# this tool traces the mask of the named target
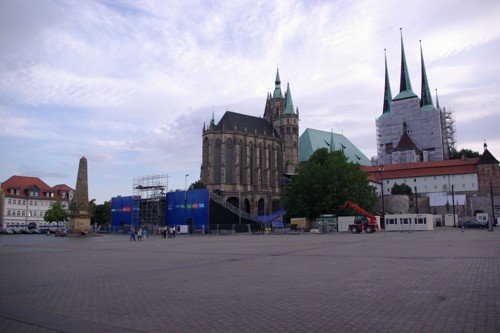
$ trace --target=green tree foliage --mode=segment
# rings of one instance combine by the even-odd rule
[[[376,202],[377,198],[374,188],[368,184],[367,175],[360,168],[358,164],[348,162],[342,151],[329,152],[325,147],[315,151],[307,162],[300,164],[297,169],[297,173],[284,188],[284,205],[289,217],[307,217],[311,219],[315,218],[322,214],[336,212],[347,200],[351,200],[367,211],[372,211]]]
[[[92,224],[96,223],[99,225],[107,225],[111,223],[111,203],[110,201],[106,201],[102,204],[95,205],[95,199],[93,199],[89,204],[93,202],[94,202],[94,206],[90,209],[92,213],[91,222]]]
[[[410,196],[412,195],[412,191],[411,187],[404,183],[400,184],[395,183],[391,189],[391,194],[394,195],[406,195]]]
[[[47,222],[67,222],[69,219],[69,214],[68,212],[64,207],[61,202],[56,201],[52,204],[50,208],[45,212],[44,219]]]
[[[475,151],[473,151],[470,149],[462,149],[459,151],[458,151],[454,149],[450,151],[450,159],[461,159],[462,157],[467,158],[475,158],[480,157],[480,153]]]
[[[205,189],[206,187],[207,186],[200,181],[202,180],[197,180],[197,181],[193,183],[189,186],[189,190],[198,189]]]

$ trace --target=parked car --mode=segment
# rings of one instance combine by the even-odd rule
[[[481,223],[474,221],[459,221],[457,227],[460,228],[477,228],[481,229],[485,227],[485,225]]]

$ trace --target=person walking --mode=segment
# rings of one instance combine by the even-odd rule
[[[147,231],[145,227],[143,230],[142,228],[142,238],[145,239],[146,239],[147,235]]]
[[[130,231],[130,241],[132,241],[132,239],[135,243],[136,239],[136,232],[134,226],[131,226]]]
[[[172,234],[175,239],[176,236],[176,226],[173,226],[172,229]]]
[[[167,230],[168,238],[171,238],[172,236],[172,232],[170,227],[168,225]]]
[[[142,239],[142,228],[140,227],[137,232],[137,237],[138,241],[141,241]]]

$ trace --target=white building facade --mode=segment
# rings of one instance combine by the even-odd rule
[[[1,225],[2,229],[11,228],[18,228],[22,229],[29,228],[36,228],[45,223],[44,218],[45,212],[56,202],[61,202],[66,209],[69,209],[69,201],[75,190],[64,184],[62,184],[51,187],[37,177],[13,176],[1,184],[3,194],[2,198]]]

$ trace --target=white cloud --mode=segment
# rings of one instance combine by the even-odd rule
[[[383,95],[384,47],[387,53],[393,95],[399,88],[400,46],[399,27],[403,28],[406,54],[415,93],[420,93],[420,57],[418,40],[422,38],[425,59],[431,88],[439,88],[440,104],[453,107],[457,121],[458,138],[475,150],[486,136],[492,150],[500,158],[499,133],[493,126],[484,126],[483,122],[498,123],[500,68],[495,61],[499,52],[500,26],[496,23],[500,17],[500,3],[493,1],[469,2],[464,0],[426,1],[367,0],[363,1],[235,1],[213,2],[187,1],[128,1],[53,2],[49,1],[1,2],[0,8],[0,115],[2,123],[0,138],[9,140],[9,144],[0,145],[0,153],[10,159],[2,164],[0,178],[7,178],[21,165],[28,165],[27,157],[17,156],[12,148],[18,144],[29,148],[29,156],[43,149],[46,172],[63,173],[72,168],[83,154],[89,158],[89,170],[99,173],[91,177],[101,202],[129,187],[135,175],[169,172],[171,188],[184,188],[184,173],[190,173],[192,182],[198,178],[201,155],[201,128],[210,119],[213,106],[217,121],[227,109],[257,116],[262,116],[266,93],[274,89],[275,65],[279,65],[283,88],[290,82],[295,105],[300,109],[302,131],[307,127],[342,132],[368,156],[375,155],[375,118],[380,115]]]

